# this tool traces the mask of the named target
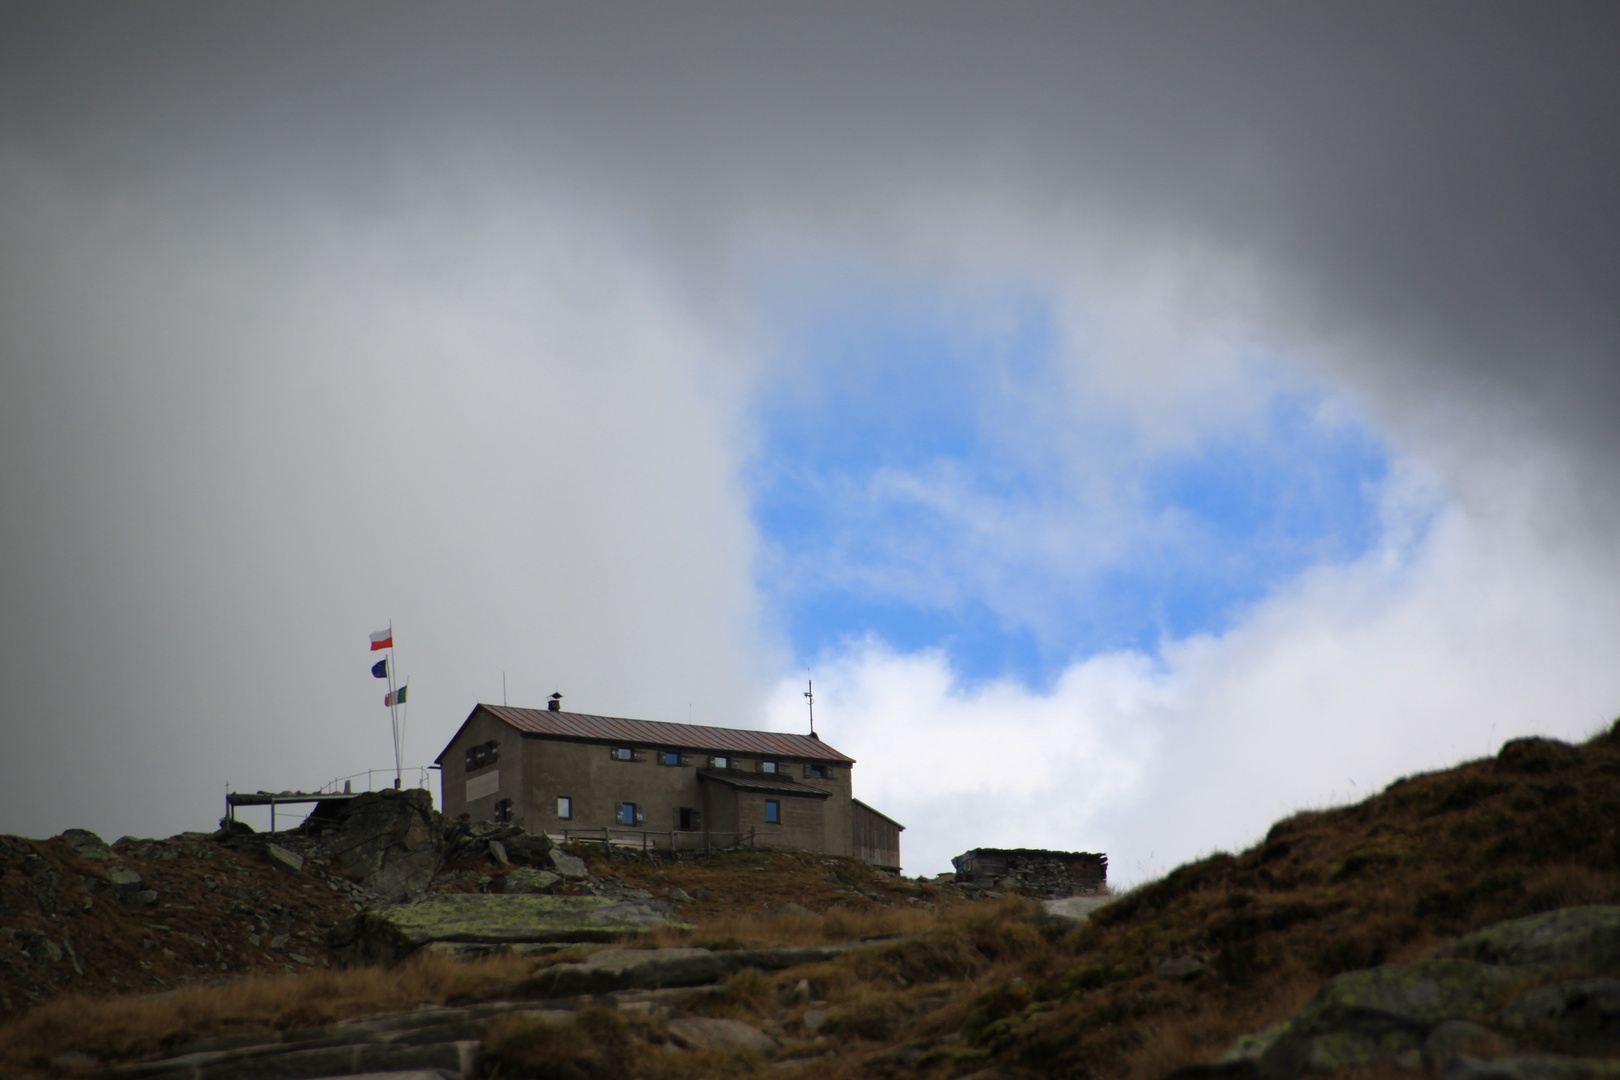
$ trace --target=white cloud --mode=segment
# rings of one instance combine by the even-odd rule
[[[1136,653],[1096,656],[1071,665],[1048,691],[1003,682],[964,688],[940,651],[900,656],[876,641],[856,641],[816,664],[822,732],[831,744],[859,759],[856,794],[907,825],[902,851],[907,872],[936,872],[967,847],[1013,845],[1108,851],[1115,881],[1142,880],[1207,851],[1248,846],[1272,821],[1298,809],[1362,797],[1400,775],[1490,753],[1505,738],[1531,732],[1578,740],[1611,717],[1620,705],[1620,672],[1611,661],[1620,634],[1620,581],[1613,552],[1593,545],[1549,554],[1534,523],[1511,514],[1473,515],[1454,504],[1435,510],[1430,486],[1400,469],[1386,491],[1386,543],[1353,565],[1312,569],[1252,609],[1227,633],[1168,644],[1158,664]],[[773,699],[777,724],[794,727],[796,686],[784,682]],[[1536,502],[1533,489],[1509,503]]]

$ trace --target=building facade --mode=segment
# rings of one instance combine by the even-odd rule
[[[898,871],[900,824],[852,800],[852,759],[813,736],[640,720],[563,712],[555,696],[547,710],[478,704],[439,757],[445,814],[515,822],[529,831],[572,836],[597,836],[659,848],[702,849],[745,843],[855,857]]]

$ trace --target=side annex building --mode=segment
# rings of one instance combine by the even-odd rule
[[[852,857],[897,873],[900,868],[899,833],[905,827],[852,797],[853,760],[814,736],[611,717],[562,711],[556,694],[546,710],[478,704],[436,760],[441,772],[441,804],[447,816],[515,822],[529,831],[589,838],[592,833],[641,846],[690,850],[744,843]]]

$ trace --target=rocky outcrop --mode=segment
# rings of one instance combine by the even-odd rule
[[[429,791],[387,789],[360,795],[340,806],[337,827],[324,840],[324,846],[335,855],[344,871],[360,879],[361,886],[373,894],[398,902],[424,893],[443,860],[444,844],[439,815],[433,809]]]
[[[1466,959],[1496,965],[1553,965],[1594,972],[1620,966],[1620,907],[1589,906],[1569,908],[1498,924],[1450,942],[1436,951],[1436,958]]]
[[[395,963],[429,945],[475,946],[467,951],[486,951],[543,943],[603,942],[628,933],[640,933],[668,922],[673,911],[669,905],[650,901],[618,902],[595,896],[508,895],[500,894],[434,894],[406,903],[385,905],[358,913],[335,926],[329,939],[333,960],[341,966]]]
[[[529,834],[517,824],[467,820],[453,822],[444,829],[445,860],[450,861],[486,857],[499,862],[548,868],[547,857],[553,849],[552,841],[545,834]],[[498,845],[499,856],[492,849],[492,845]]]
[[[1507,1055],[1487,1064],[1470,1055],[1497,1055],[1524,1042],[1524,1048],[1551,1048],[1574,1054],[1612,1054],[1620,1050],[1620,979],[1609,977],[1569,978],[1620,969],[1620,907],[1580,907],[1500,923],[1444,945],[1426,961],[1350,972],[1333,979],[1288,1022],[1239,1040],[1217,1065],[1250,1064],[1261,1080],[1293,1080],[1304,1075],[1367,1067],[1444,1068],[1447,1080],[1565,1080],[1604,1075],[1609,1063],[1545,1054]]]

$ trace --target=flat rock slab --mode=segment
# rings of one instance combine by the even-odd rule
[[[427,1045],[362,1044],[313,1048],[297,1048],[279,1045],[193,1054],[117,1067],[94,1074],[100,1080],[317,1080],[327,1077],[383,1072],[445,1072],[464,1075],[474,1072],[481,1043],[471,1040],[453,1042]]]
[[[1620,1060],[1580,1058],[1549,1054],[1526,1054],[1501,1058],[1487,1062],[1460,1056],[1447,1063],[1442,1072],[1442,1080],[1620,1080]]]
[[[640,933],[668,923],[673,909],[665,903],[613,901],[593,896],[474,894],[435,894],[404,903],[378,906],[346,919],[334,928],[329,939],[334,959],[341,965],[395,963],[431,942],[489,946],[511,946],[542,942],[604,942],[628,933]]]
[[[729,950],[716,951],[699,948],[621,949],[599,951],[581,963],[555,965],[541,970],[523,989],[547,997],[564,997],[621,990],[692,986],[716,982],[747,967],[775,971],[831,959],[857,946],[845,945]]]
[[[681,1048],[722,1053],[754,1053],[768,1055],[778,1051],[779,1044],[761,1031],[739,1020],[724,1018],[687,1017],[670,1021],[668,1027],[671,1038]]]
[[[269,860],[276,868],[292,876],[301,876],[303,858],[299,855],[272,843],[266,846],[266,853]]]

